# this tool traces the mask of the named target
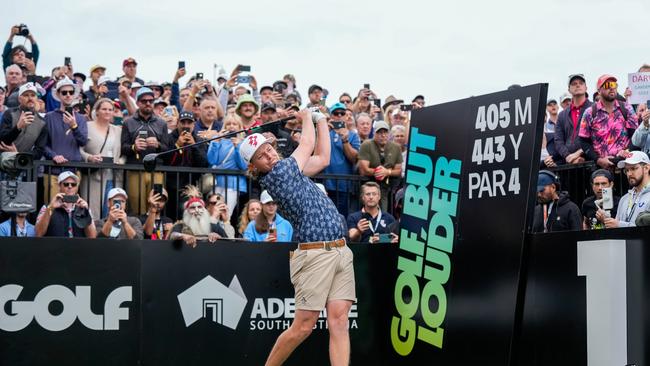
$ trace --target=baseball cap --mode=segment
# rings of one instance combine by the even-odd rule
[[[258,133],[254,133],[246,137],[240,145],[240,149],[239,151],[241,156],[248,165],[250,162],[255,153],[261,146],[267,142],[267,139],[263,135]]]
[[[553,184],[558,183],[556,176],[551,172],[546,170],[543,170],[538,173],[537,189],[538,193],[544,190],[546,186]]]
[[[316,90],[320,90],[322,93],[323,89],[321,86],[314,84],[310,86],[308,90],[308,94],[310,94]]]
[[[74,173],[70,171],[64,171],[58,175],[57,181],[59,184],[69,178],[73,178],[77,183],[80,181],[79,177]]]
[[[154,107],[155,105],[164,104],[166,107],[168,104],[163,98],[159,98],[154,101]]]
[[[18,95],[20,96],[26,92],[31,91],[38,95],[38,90],[34,83],[28,82],[30,83],[26,83],[21,86],[20,86]]]
[[[137,81],[132,83],[131,84],[131,89],[141,88],[143,86],[138,82]]]
[[[263,204],[269,203],[274,201],[270,194],[266,191],[268,190],[264,190],[261,194],[260,198],[260,202]]]
[[[266,85],[264,86],[262,86],[260,90],[260,93],[264,91],[265,90],[269,90],[273,91],[273,87]]]
[[[420,99],[424,100],[425,99],[423,95],[418,95],[414,97],[412,101],[413,104],[416,100]]]
[[[593,183],[594,179],[601,176],[607,178],[609,182],[613,182],[614,178],[613,174],[608,170],[604,169],[598,169],[592,173],[590,181]]]
[[[126,59],[124,59],[122,65],[123,67],[128,65],[131,64],[135,64],[137,67],[137,63],[138,64],[134,58],[130,57]]]
[[[105,69],[107,68],[98,64],[91,66],[89,73],[90,74],[91,74],[95,71],[99,69],[107,70]]]
[[[568,99],[570,100],[572,99],[572,95],[568,93],[565,93],[561,95],[560,100],[561,103]]]
[[[188,111],[184,111],[180,113],[179,117],[179,121],[184,120],[190,120],[194,121],[195,119],[195,117],[193,113]]]
[[[583,80],[581,81],[586,82],[586,80],[583,74],[570,74],[568,78],[568,85],[570,85],[573,80],[577,78]]]
[[[384,129],[388,131],[390,130],[389,125],[384,121],[375,121],[374,124],[374,131],[376,134],[379,130]]]
[[[142,96],[148,94],[153,96],[154,94],[152,90],[150,88],[146,87],[142,87],[137,91],[136,96],[136,101],[139,101]]]
[[[548,99],[546,104],[548,107],[548,105],[553,103],[557,104],[557,100],[553,99]]]
[[[58,94],[58,90],[63,87],[68,86],[72,86],[74,90],[74,96],[75,98],[79,95],[80,91],[79,87],[70,79],[66,76],[66,77],[56,83],[55,90],[56,92],[52,94],[52,96],[55,100],[60,102],[60,100]]]
[[[111,199],[115,197],[116,196],[121,195],[128,199],[128,195],[127,195],[126,191],[121,188],[116,188],[118,187],[110,189],[107,195],[107,199]]]
[[[261,110],[263,112],[267,110],[271,110],[276,111],[276,108],[274,104],[270,102],[265,102],[267,103],[263,103]]]
[[[624,160],[619,161],[617,165],[618,168],[621,169],[625,167],[625,164],[628,164],[633,165],[642,163],[646,164],[650,164],[650,160],[647,154],[641,151],[632,151],[628,157]]]
[[[78,72],[77,72],[73,74],[73,77],[77,77],[81,78],[83,82],[85,82],[87,78],[85,74]]]
[[[617,81],[616,77],[613,76],[608,74],[603,74],[605,75],[601,75],[598,79],[596,89],[600,89],[601,86],[608,80],[612,79],[615,81]]]
[[[99,86],[106,83],[111,81],[111,78],[105,75],[99,78],[98,81],[97,85]]]
[[[343,103],[337,102],[330,107],[329,112],[331,115],[335,110],[339,110],[339,109],[344,111],[346,110],[346,106]]]

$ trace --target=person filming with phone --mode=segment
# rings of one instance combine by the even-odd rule
[[[277,213],[277,204],[266,190],[261,193],[260,199],[262,206],[262,210],[255,220],[249,223],[244,233],[244,239],[255,242],[288,242],[292,240],[293,234],[293,227],[289,222]]]
[[[390,231],[390,225],[396,221],[394,217],[388,213],[382,211],[379,204],[381,197],[380,185],[375,182],[368,182],[361,186],[361,200],[363,205],[362,209],[349,215],[347,219],[350,240],[354,242],[373,243],[397,243],[400,237]]]
[[[2,115],[2,119],[0,123],[0,151],[7,152],[15,152],[32,153],[36,160],[40,159],[44,152],[45,146],[47,142],[47,133],[46,124],[43,118],[36,112],[38,93],[36,86],[32,83],[26,83],[19,88],[19,107],[10,109]]]
[[[69,171],[65,171],[57,176],[59,193],[54,196],[49,204],[42,207],[37,217],[35,227],[36,237],[81,237],[94,238],[98,235],[94,224],[86,201],[78,195],[78,191],[80,179],[77,175]]]
[[[122,188],[114,188],[109,191],[107,196],[109,211],[107,216],[96,221],[95,226],[99,229],[97,237],[124,239],[143,239],[143,225],[137,217],[127,216],[126,212],[128,195]]]

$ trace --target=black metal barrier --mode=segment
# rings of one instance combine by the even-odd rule
[[[541,234],[528,235],[527,243],[528,249],[527,276],[521,338],[517,365],[578,365],[601,366],[647,365],[650,361],[650,318],[647,313],[650,308],[650,250],[650,227]]]
[[[548,169],[554,172],[560,178],[561,190],[568,192],[572,201],[580,207],[586,197],[593,195],[590,179],[593,172],[600,168],[594,162],[590,161],[579,164],[573,164],[561,165],[557,167]],[[629,186],[627,178],[623,172],[617,169],[614,175],[614,194],[620,197],[628,192]]]
[[[258,365],[263,364],[278,335],[291,324],[294,313],[293,289],[289,280],[289,251],[296,245],[234,242],[202,243],[194,249],[167,241],[129,241],[69,239],[59,238],[23,240],[19,239],[0,239],[0,365],[26,365]],[[358,300],[350,312],[350,330],[353,365],[396,365],[400,358],[393,353],[390,341],[391,304],[393,300],[393,287],[387,285],[395,275],[396,245],[353,244],[357,296]],[[292,355],[287,365],[329,365],[326,319],[321,317],[309,339]]]
[[[251,198],[259,198],[261,190],[257,182],[247,177],[246,171],[204,168],[185,166],[167,166],[159,164],[154,172],[145,172],[141,164],[118,164],[77,162],[60,165],[48,160],[34,161],[34,170],[28,179],[38,179],[39,185],[38,206],[46,204],[56,188],[56,177],[63,170],[73,171],[81,175],[80,196],[86,200],[93,211],[93,216],[102,216],[97,211],[104,209],[106,188],[117,186],[125,189],[130,196],[138,196],[129,200],[129,211],[133,214],[144,214],[147,209],[146,204],[149,191],[154,183],[161,183],[168,192],[169,198],[165,211],[166,215],[173,219],[181,217],[182,189],[188,184],[194,184],[204,193],[215,191],[222,193],[226,202],[236,201],[232,219],[233,225],[237,224],[238,216],[244,204]],[[360,209],[359,196],[360,186],[369,179],[358,175],[322,174],[313,178],[317,183],[331,182],[332,186],[336,187],[345,182],[348,187],[347,191],[331,190],[327,192],[341,212],[347,214]],[[394,213],[393,192],[388,197],[389,213]],[[228,179],[230,179],[232,190],[231,195],[226,191]]]

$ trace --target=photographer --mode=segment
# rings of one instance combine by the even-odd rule
[[[39,58],[40,53],[39,48],[32,34],[26,25],[20,24],[11,27],[10,34],[2,54],[3,64],[3,69],[7,69],[8,66],[12,64],[16,64],[26,69],[28,73],[33,75]],[[18,35],[24,37],[30,41],[32,50],[31,54],[28,53],[25,47],[21,45],[13,46],[14,37]]]
[[[149,193],[148,200],[148,210],[147,214],[140,217],[140,221],[142,222],[145,239],[158,240],[163,240],[169,233],[173,227],[174,221],[170,218],[161,214],[163,213],[169,196],[167,191],[163,187],[160,193],[153,190]]]
[[[222,227],[225,233],[227,238],[235,238],[235,231],[234,227],[230,224],[230,216],[228,212],[228,207],[224,201],[224,197],[217,193],[212,193],[208,195],[206,202],[208,211],[212,219],[212,222],[217,224]]]
[[[330,109],[331,119],[329,123],[331,147],[330,163],[326,168],[324,174],[339,174],[350,175],[354,174],[355,166],[359,149],[361,144],[358,134],[347,129],[343,120],[346,111],[344,103],[336,103]],[[338,210],[342,215],[347,216],[349,212],[348,198],[352,188],[350,182],[345,180],[335,180],[327,179],[325,184],[328,194],[336,204]]]
[[[87,202],[78,195],[78,186],[80,179],[77,175],[69,171],[65,171],[58,175],[58,189],[60,193],[56,194],[48,205],[41,208],[36,221],[35,229],[37,237],[80,237],[95,238],[97,235],[96,229],[89,211]]]
[[[347,219],[350,240],[354,242],[375,243],[384,242],[397,243],[399,240],[398,235],[390,232],[390,225],[396,221],[394,217],[388,213],[382,211],[379,205],[381,198],[381,193],[379,185],[374,182],[368,182],[361,186],[361,198],[363,205],[361,211],[355,212],[349,215]]]
[[[605,216],[596,215],[597,213],[604,204],[596,202],[603,200],[603,188],[613,189],[614,185],[614,176],[609,170],[603,169],[598,169],[592,173],[590,181],[594,195],[588,197],[582,202],[581,210],[583,217],[583,229],[587,230],[600,229],[605,228],[604,220]],[[613,207],[609,213],[609,217],[616,217],[620,197],[612,195]]]
[[[35,111],[37,107],[38,92],[33,83],[27,83],[20,87],[19,92],[19,107],[10,109],[4,113],[0,122],[0,151],[7,152],[13,151],[33,154],[34,159],[40,159],[44,152],[48,136],[45,120]]]
[[[143,239],[143,228],[139,219],[131,216],[127,216],[126,211],[128,197],[125,191],[120,188],[113,188],[108,193],[107,199],[110,210],[108,214],[105,218],[96,221],[95,226],[101,230],[98,233],[98,237],[102,237],[124,239]]]

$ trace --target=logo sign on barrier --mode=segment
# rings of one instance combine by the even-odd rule
[[[406,181],[400,238],[400,249],[396,264],[398,274],[394,282],[394,311],[391,320],[390,338],[394,352],[407,360],[427,355],[432,363],[443,365],[473,364],[502,365],[509,359],[515,316],[521,249],[533,206],[528,198],[533,196],[539,159],[547,86],[540,84],[433,106],[413,111],[406,170]]]
[[[188,327],[197,321],[202,318],[209,318],[214,322],[225,326],[231,329],[236,329],[247,302],[246,298],[240,284],[235,275],[228,288],[209,275],[182,293],[178,295],[178,299],[186,326]]]

